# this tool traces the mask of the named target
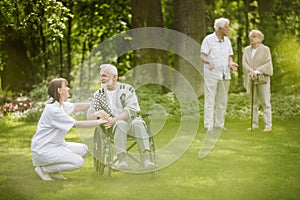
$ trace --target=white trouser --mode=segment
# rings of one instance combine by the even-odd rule
[[[227,105],[228,97],[228,93],[230,82],[230,80],[218,80],[214,78],[207,78],[206,76],[205,80],[204,89],[205,100],[204,105],[204,128],[211,130],[215,127],[223,128],[225,123],[225,117]]]
[[[271,96],[270,87],[270,82],[269,82],[265,84],[254,84],[253,108],[253,116],[252,127],[254,128],[258,128],[259,124],[259,102],[261,102],[263,109],[263,119],[265,124],[265,128],[272,128],[272,113],[270,100]],[[250,104],[252,100],[250,93]]]
[[[135,137],[139,148],[140,152],[144,152],[146,150],[150,150],[148,135],[146,131],[145,122],[140,118],[136,118],[129,122],[128,122],[121,120],[117,121],[114,126],[114,130],[115,134],[114,135],[114,141],[116,149],[116,153],[117,155],[121,153],[126,153],[127,135],[130,134],[130,135]]]
[[[42,157],[46,157],[51,154],[51,159],[48,159],[48,164],[46,164],[42,165],[44,171],[49,173],[65,171],[70,171],[78,169],[82,167],[84,163],[84,161],[83,157],[88,151],[88,147],[84,144],[72,142],[66,142],[65,145],[57,147],[52,149],[48,152],[46,152],[38,156],[41,159],[45,159]],[[33,152],[33,157],[38,155],[35,155]]]

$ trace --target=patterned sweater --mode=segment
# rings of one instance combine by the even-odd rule
[[[125,111],[128,113],[129,119],[129,120],[134,118],[138,116],[140,109],[134,88],[131,85],[118,82],[117,81],[115,99],[114,98],[112,104],[115,109],[116,113],[113,113],[113,109],[108,101],[107,89],[105,88],[101,88],[94,93],[91,105],[89,111],[88,109],[88,114],[94,113],[96,111],[103,110],[109,114],[113,117]]]

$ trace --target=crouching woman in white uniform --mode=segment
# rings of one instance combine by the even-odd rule
[[[78,169],[82,167],[84,163],[83,156],[87,154],[89,148],[84,144],[72,142],[65,142],[66,133],[73,127],[90,127],[99,125],[105,121],[99,120],[77,121],[69,115],[73,112],[89,109],[89,103],[76,103],[64,102],[69,96],[68,82],[62,78],[56,78],[51,81],[48,88],[48,94],[50,98],[47,103],[39,121],[36,132],[33,137],[31,143],[32,159],[35,170],[42,180],[46,181],[50,181],[54,179],[67,179],[59,172],[66,171],[70,171]]]

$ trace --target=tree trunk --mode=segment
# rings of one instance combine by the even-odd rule
[[[164,24],[162,12],[161,1],[159,0],[144,1],[136,0],[131,0],[132,8],[132,28],[149,27],[164,27]],[[167,53],[161,50],[157,49],[142,49],[134,51],[134,65],[137,66],[144,64],[151,63],[168,65],[168,58]],[[153,77],[157,78],[162,82],[168,81],[163,75],[157,68],[153,67],[153,70],[143,73],[148,75],[146,76],[142,76],[136,75],[134,81],[136,84],[143,83],[150,83]],[[160,40],[160,35],[156,38]],[[136,37],[144,37],[140,35]],[[162,87],[158,87],[161,91]],[[147,39],[146,37],[141,39]]]
[[[60,77],[64,77],[64,73],[63,58],[63,44],[61,39],[59,39],[59,75]],[[69,75],[65,76],[68,77],[68,76]]]
[[[206,34],[205,9],[205,0],[192,0],[186,1],[178,0],[174,0],[174,29],[180,32],[185,34],[193,39],[199,43],[199,49],[197,49],[197,52],[192,52],[193,56],[198,57],[200,61],[200,45],[202,41]],[[175,56],[175,64],[174,62],[175,67],[189,82],[193,88],[197,96],[203,95],[203,79],[201,71],[203,67],[199,61],[199,66],[193,66],[189,63],[183,59],[178,56]],[[187,43],[181,41],[182,46],[180,47],[185,51],[189,51],[189,47]],[[175,84],[180,85],[181,83],[176,82]]]
[[[69,17],[68,20],[68,25],[67,38],[66,36],[67,42],[67,73],[66,71],[67,78],[71,86],[71,79],[72,63],[72,55],[71,57],[72,49],[71,41],[72,29],[72,21],[73,23],[72,17]],[[70,6],[69,8],[72,12],[72,9],[73,3],[70,3]]]
[[[3,90],[9,90],[15,92],[29,91],[35,83],[35,76],[31,74],[32,65],[28,57],[26,52],[26,48],[23,41],[20,36],[16,33],[11,32],[9,37],[7,37],[5,42],[4,42],[2,47],[5,54],[5,62],[4,68],[1,74],[1,85]]]
[[[273,33],[277,33],[276,22],[276,18],[273,17],[273,14],[272,7],[274,4],[274,0],[267,0],[269,1],[262,0],[258,0],[258,11],[260,16],[260,20],[261,22],[259,25],[260,30],[264,33],[265,37],[265,38],[264,42],[268,45],[273,45],[268,41],[276,41],[276,34]]]

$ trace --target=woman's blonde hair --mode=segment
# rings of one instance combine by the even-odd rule
[[[261,43],[264,39],[264,34],[259,30],[253,29],[255,30],[251,30],[249,34],[249,39],[251,35],[256,34],[258,37]]]

